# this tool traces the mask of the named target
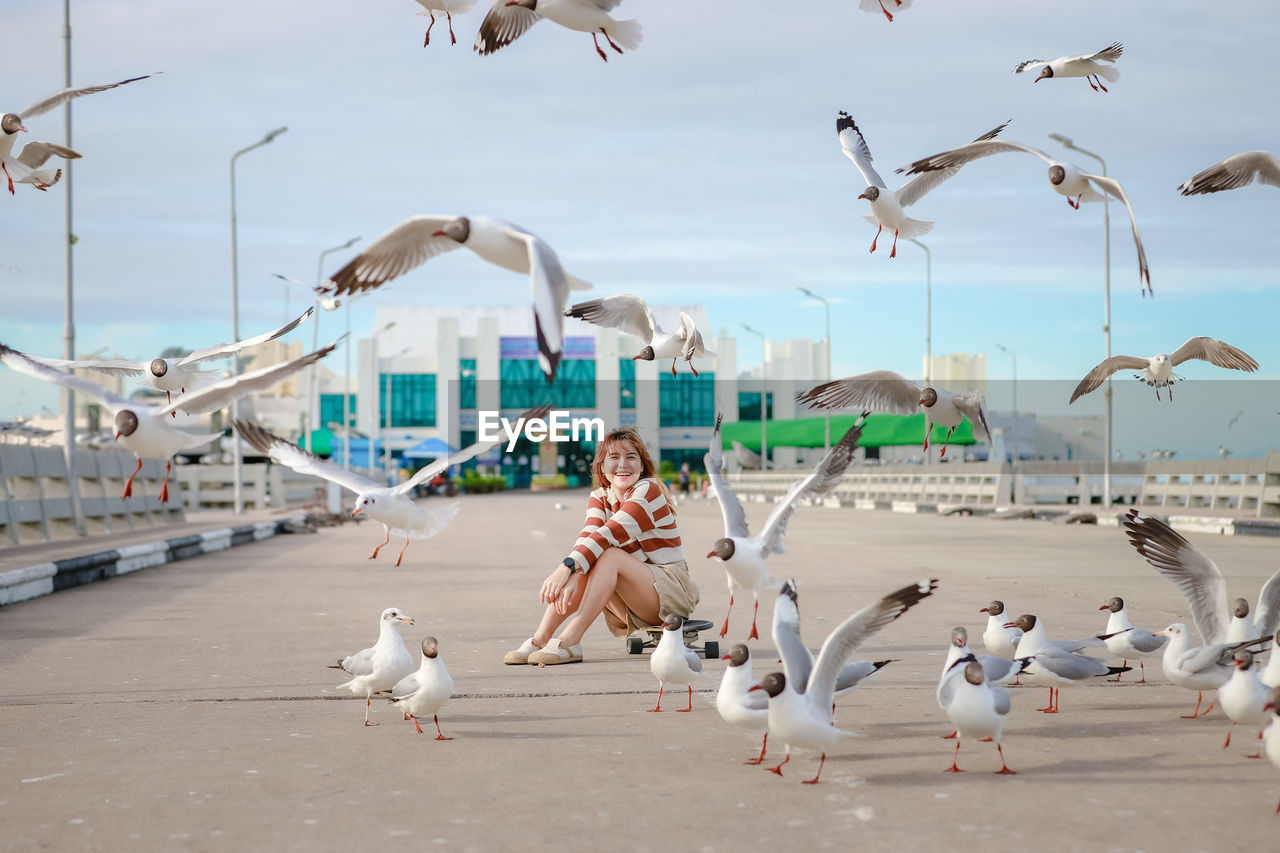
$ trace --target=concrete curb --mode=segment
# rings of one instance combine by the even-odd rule
[[[281,533],[289,523],[301,523],[301,516],[290,516],[279,520],[265,521],[190,535],[138,544],[0,572],[0,606],[15,603],[73,587],[269,538]]]

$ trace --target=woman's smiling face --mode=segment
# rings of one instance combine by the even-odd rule
[[[605,455],[602,466],[602,472],[616,494],[621,495],[633,486],[642,476],[643,463],[637,450],[630,441],[615,441]]]

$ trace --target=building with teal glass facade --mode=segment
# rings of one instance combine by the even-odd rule
[[[717,355],[697,360],[697,377],[681,359],[673,378],[669,358],[661,363],[632,360],[645,344],[618,331],[566,318],[564,348],[554,384],[548,384],[538,365],[532,315],[527,306],[482,307],[380,306],[372,329],[395,325],[377,337],[357,341],[353,427],[374,442],[369,455],[381,467],[386,458],[392,468],[420,466],[427,460],[413,456],[414,447],[435,438],[456,449],[475,441],[479,411],[497,411],[511,420],[530,407],[546,403],[575,417],[599,417],[607,427],[634,425],[656,456],[678,468],[683,461],[700,470],[717,411],[730,422],[742,419],[744,412],[759,411],[761,352],[756,340],[749,341],[748,371],[741,368],[738,341],[719,332],[701,306],[652,306],[660,326],[675,327],[680,310],[689,313],[703,332],[708,348]],[[479,465],[503,471],[518,486],[536,474],[562,473],[583,486],[587,484],[593,443],[532,444],[523,439],[512,452],[494,451],[478,460]],[[826,360],[821,340],[765,341],[772,416],[793,417],[795,380],[823,379]],[[341,424],[343,389],[323,382],[319,400],[321,424]],[[367,468],[367,460],[353,455],[353,462]]]

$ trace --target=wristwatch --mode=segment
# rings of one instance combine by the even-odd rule
[[[570,576],[579,571],[576,561],[571,557],[566,557],[562,562],[569,570]]]

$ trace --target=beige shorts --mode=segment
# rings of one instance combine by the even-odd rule
[[[647,564],[652,574],[659,601],[659,615],[662,620],[671,615],[677,615],[687,619],[699,602],[700,594],[697,586],[691,579],[686,562],[682,560],[664,564]],[[625,622],[606,607],[604,611],[605,623],[611,633],[620,638],[626,638],[635,632],[652,626],[628,608]]]

